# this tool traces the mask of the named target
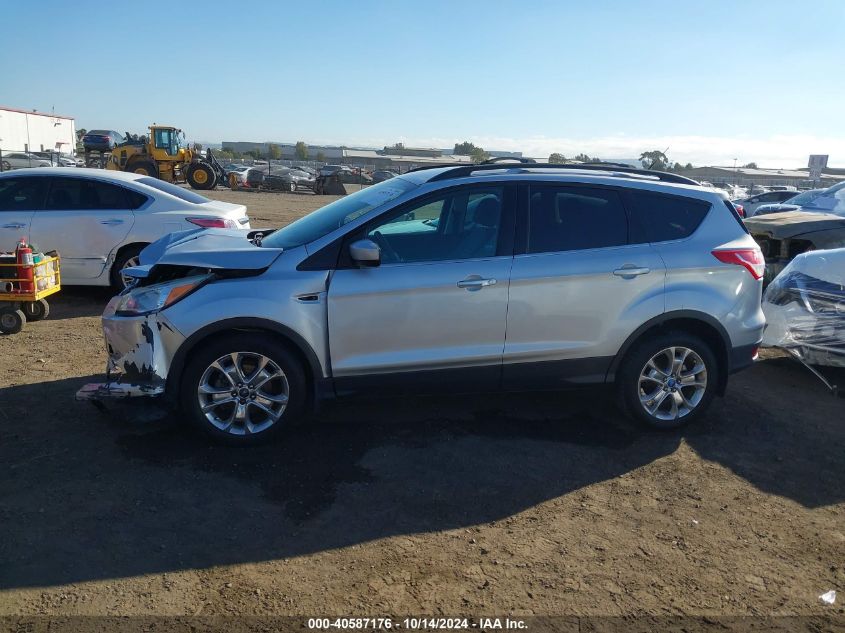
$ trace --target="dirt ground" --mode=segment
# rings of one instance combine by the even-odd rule
[[[182,426],[177,418],[139,406],[112,406],[104,413],[73,398],[81,384],[99,379],[106,360],[98,317],[110,293],[96,289],[66,288],[52,302],[52,315],[0,341],[0,615],[214,615],[555,614],[578,615],[837,615],[845,614],[845,400],[832,396],[805,368],[775,352],[731,380],[728,391],[701,423],[678,434],[648,433],[621,418],[603,389],[566,393],[359,400],[332,405],[310,424],[286,433],[276,445],[253,449],[215,447]],[[212,197],[246,203],[255,226],[282,224],[327,202],[327,196],[220,192]],[[833,588],[840,591],[835,606],[823,605],[817,596]],[[844,385],[845,372],[833,374]]]

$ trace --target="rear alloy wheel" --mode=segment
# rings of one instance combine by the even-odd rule
[[[182,383],[181,404],[195,425],[214,438],[230,444],[252,444],[264,441],[284,427],[300,419],[306,400],[306,383],[301,365],[285,346],[275,340],[268,340],[267,335],[243,334],[232,336],[204,347],[187,365]]]
[[[211,166],[203,162],[195,162],[188,165],[186,172],[186,179],[188,183],[192,188],[200,190],[206,190],[213,189],[217,183],[217,179],[216,174]]]
[[[140,253],[143,249],[144,245],[129,246],[118,254],[110,272],[111,284],[116,291],[120,292],[133,282],[135,281],[123,274],[124,269],[140,265]]]
[[[0,164],[1,167],[2,165],[2,171],[7,171],[11,170],[11,164],[7,161],[3,160]]]
[[[718,367],[714,355],[709,346],[697,337],[681,332],[658,336],[639,344],[626,358],[620,370],[617,380],[620,397],[624,408],[628,414],[654,428],[669,430],[682,427],[702,415],[712,401],[715,387],[718,383]]]
[[[18,309],[4,308],[0,310],[0,332],[7,334],[15,334],[20,332],[23,328],[26,320],[23,312]]]
[[[288,189],[290,193],[295,193],[297,188],[296,182],[295,181],[291,181],[288,185]]]

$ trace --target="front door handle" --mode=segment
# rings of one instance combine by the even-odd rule
[[[470,291],[476,291],[488,286],[496,285],[497,280],[493,278],[482,278],[477,275],[472,275],[462,280],[457,282],[457,287],[469,290]]]
[[[630,280],[636,276],[643,275],[650,273],[650,269],[646,267],[639,267],[631,264],[627,264],[613,271],[613,274]]]
[[[10,223],[3,225],[2,229],[3,228],[10,229],[20,229],[25,227],[27,225],[20,223]]]
[[[111,218],[113,219],[104,220],[100,221],[101,224],[106,225],[118,225],[123,223],[124,221],[121,219]]]

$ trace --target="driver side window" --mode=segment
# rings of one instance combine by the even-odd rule
[[[429,198],[415,206],[405,206],[383,218],[367,229],[367,237],[380,246],[382,264],[408,263],[475,259],[495,256],[503,217],[504,186],[487,187],[467,187]]]

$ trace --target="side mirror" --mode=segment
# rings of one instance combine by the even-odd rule
[[[369,267],[374,267],[380,265],[380,248],[376,243],[368,239],[363,239],[352,243],[349,247],[350,258],[359,265]]]

